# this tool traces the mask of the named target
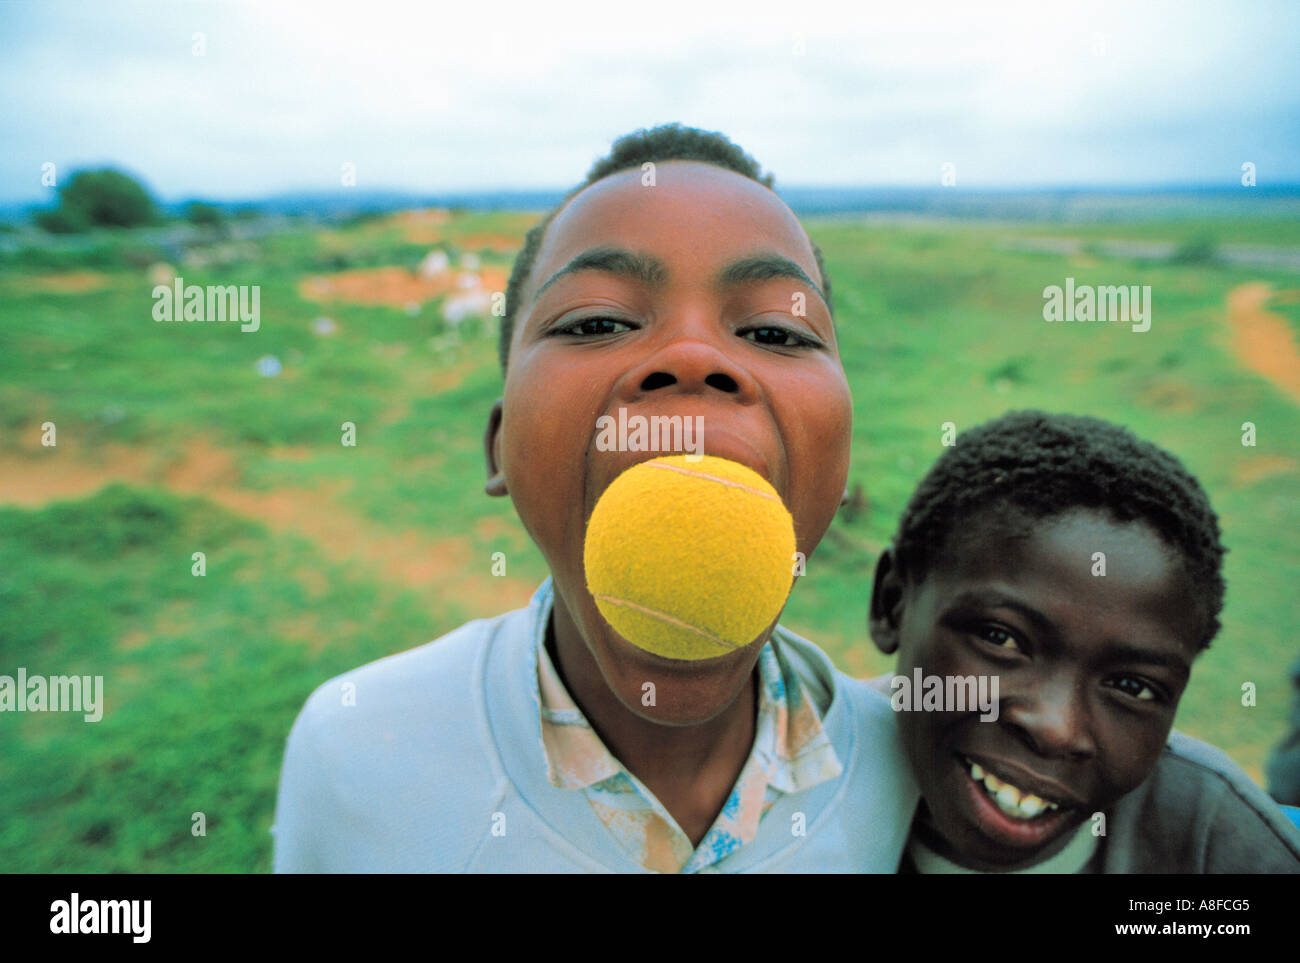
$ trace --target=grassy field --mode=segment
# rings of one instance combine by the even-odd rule
[[[451,336],[436,297],[354,274],[361,298],[313,301],[309,278],[417,264],[432,246],[480,257],[484,273],[506,271],[531,215],[462,213],[442,222],[410,214],[216,245],[205,260],[174,265],[188,284],[260,284],[262,329],[246,335],[231,325],[155,324],[146,266],[158,253],[113,237],[72,258],[53,251],[13,255],[0,264],[0,673],[103,675],[106,709],[98,724],[64,712],[0,715],[0,871],[265,871],[283,740],[306,695],[328,677],[525,602],[546,571],[507,501],[483,495],[482,427],[501,386],[491,326],[468,320]],[[1297,331],[1296,277],[1267,269],[1111,260],[1087,248],[1076,256],[1003,250],[1000,234],[1197,241],[1207,237],[1262,245],[1300,236],[1300,222],[1175,222],[1074,226],[892,225],[838,218],[807,222],[833,280],[842,351],[856,406],[852,478],[867,494],[866,511],[836,521],[790,601],[782,622],[819,643],[844,670],[862,677],[888,668],[865,637],[870,570],[911,489],[939,452],[942,423],[966,427],[1010,409],[1029,406],[1106,416],[1175,451],[1203,481],[1224,521],[1229,588],[1222,635],[1198,664],[1176,725],[1229,751],[1258,781],[1268,749],[1282,735],[1300,603],[1292,583],[1300,567],[1300,406],[1285,373],[1262,374],[1250,359],[1281,350],[1226,307],[1246,283],[1272,285],[1259,310]],[[1136,334],[1125,325],[1044,324],[1042,288],[1071,276],[1080,284],[1151,284],[1152,329]],[[341,423],[356,424],[356,447],[340,445]],[[1240,705],[1244,681],[1258,687],[1256,707]],[[1256,424],[1257,447],[1240,444],[1244,421]],[[43,423],[56,424],[57,447],[41,446]],[[507,576],[491,575],[493,552],[506,553]],[[192,575],[193,553],[204,552],[207,575]],[[265,356],[280,362],[277,375],[258,373]],[[207,835],[190,831],[202,812]]]

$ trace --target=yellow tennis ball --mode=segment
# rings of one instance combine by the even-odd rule
[[[583,555],[587,584],[602,615],[619,634],[642,649],[673,659],[696,660],[719,656],[750,643],[778,616],[792,587],[796,544],[792,517],[771,485],[758,472],[720,457],[672,455],[640,463],[621,473],[599,498],[588,524]]]

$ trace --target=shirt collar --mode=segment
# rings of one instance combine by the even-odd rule
[[[754,744],[749,757],[765,772],[767,785],[786,794],[800,791],[839,776],[843,769],[813,703],[805,694],[797,674],[783,667],[771,639],[761,648],[758,660],[759,700]],[[559,788],[582,789],[625,771],[621,763],[606,748],[564,686],[542,639],[536,645],[542,741],[550,782]],[[544,634],[546,621],[540,623]]]
[[[1099,840],[1092,832],[1090,821],[1079,826],[1070,842],[1052,856],[1039,862],[1017,864],[999,872],[1007,874],[1074,874],[1082,871],[1094,854]],[[907,852],[918,872],[922,874],[979,874],[980,870],[970,869],[942,856],[926,845],[913,833],[908,843]]]

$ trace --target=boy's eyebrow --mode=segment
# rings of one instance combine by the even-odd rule
[[[664,263],[651,255],[637,253],[617,247],[601,246],[581,253],[549,278],[538,290],[535,297],[539,297],[547,288],[566,275],[586,270],[596,270],[630,278],[652,287],[662,285],[668,278],[668,269]],[[746,282],[785,278],[799,281],[812,289],[829,309],[829,304],[821,289],[795,261],[774,252],[764,252],[743,257],[727,264],[715,275],[715,283],[722,288]]]
[[[819,285],[815,283],[799,265],[790,259],[774,252],[766,252],[759,254],[751,255],[732,262],[724,267],[717,275],[716,280],[720,286],[728,286],[749,281],[787,278],[800,281],[813,290],[823,302],[829,312],[829,304]]]
[[[534,298],[540,297],[543,292],[562,277],[581,271],[594,270],[627,277],[650,286],[661,285],[667,278],[667,267],[662,261],[650,255],[636,253],[621,248],[602,246],[585,251],[576,256],[546,281],[538,290]]]
[[[1057,638],[1058,634],[1054,625],[1043,613],[1010,595],[994,590],[970,590],[959,593],[953,600],[953,606],[1000,607],[1009,609],[1020,614],[1033,624],[1036,631]]]
[[[1190,666],[1184,657],[1176,653],[1120,642],[1107,646],[1106,655],[1108,661],[1116,662],[1159,665],[1167,668],[1185,678],[1190,675]]]

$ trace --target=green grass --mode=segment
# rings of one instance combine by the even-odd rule
[[[1132,241],[1166,241],[1181,244],[1204,239],[1216,244],[1237,244],[1265,247],[1273,246],[1293,249],[1297,247],[1296,216],[1269,217],[1228,215],[1221,217],[1158,218],[1131,220],[1111,218],[1096,220],[1078,219],[1067,221],[1021,221],[975,220],[933,221],[926,224],[925,230],[948,235],[967,234],[1027,237],[1061,237],[1080,238],[1086,242],[1114,239]]]
[[[1175,452],[1198,474],[1220,513],[1230,553],[1224,631],[1193,673],[1176,725],[1225,749],[1258,778],[1266,753],[1283,731],[1300,598],[1290,584],[1299,567],[1300,481],[1294,470],[1251,475],[1256,460],[1300,461],[1300,409],[1266,381],[1236,364],[1224,335],[1223,304],[1232,286],[1253,279],[1294,287],[1294,278],[1262,270],[1072,258],[997,249],[988,225],[893,226],[830,219],[807,222],[834,280],[839,342],[856,403],[851,482],[865,488],[868,509],[851,521],[837,518],[787,607],[784,623],[816,640],[847,672],[867,676],[889,667],[866,639],[865,619],[872,567],[914,485],[939,453],[944,422],[964,428],[1012,408],[1039,407],[1111,418]],[[0,673],[104,675],[107,710],[98,724],[65,713],[4,714],[0,723],[0,866],[19,871],[261,871],[270,868],[270,826],[284,738],[307,693],[338,672],[434,638],[468,619],[495,614],[491,594],[426,593],[397,585],[366,559],[345,560],[301,536],[242,516],[212,498],[136,482],[36,508],[0,507]],[[351,482],[331,496],[337,509],[381,534],[414,531],[459,570],[487,572],[491,551],[508,551],[511,577],[535,584],[546,570],[507,502],[483,496],[482,434],[488,408],[501,391],[493,337],[478,333],[449,348],[435,302],[414,316],[396,308],[314,304],[298,296],[303,275],[386,264],[413,266],[427,249],[381,218],[327,232],[292,231],[254,242],[255,250],[221,268],[181,270],[188,283],[261,284],[262,331],[245,336],[231,326],[154,323],[139,251],[126,239],[99,241],[87,260],[15,257],[0,265],[0,456],[35,447],[41,422],[57,422],[62,456],[93,464],[122,445],[167,457],[205,437],[232,454],[244,489],[258,494]],[[1121,325],[1050,325],[1042,322],[1042,289],[1069,276],[1081,283],[1152,285],[1152,330],[1138,334]],[[996,226],[1000,233],[1279,243],[1299,235],[1295,221]],[[476,235],[523,235],[533,216],[465,214],[445,226],[443,246],[457,257]],[[104,272],[105,286],[82,294],[37,292],[30,279],[63,268]],[[284,362],[280,377],[262,378],[254,363],[268,353]],[[338,334],[319,338],[308,324],[323,313],[339,322]],[[358,425],[357,448],[338,444],[343,421]],[[1257,424],[1258,448],[1240,446],[1240,424]],[[1256,708],[1239,704],[1246,680],[1259,687]],[[195,550],[207,553],[207,576],[190,574]],[[205,813],[207,837],[190,834],[195,812]],[[509,255],[484,250],[484,263],[508,266]],[[1300,324],[1295,304],[1279,304],[1278,313]]]
[[[10,675],[21,665],[30,673],[104,676],[104,717],[93,723],[76,714],[30,713],[8,715],[0,752],[4,820],[0,822],[0,862],[11,872],[193,872],[269,870],[268,829],[284,737],[304,697],[326,677],[389,653],[392,639],[420,640],[430,628],[417,600],[357,572],[326,565],[309,545],[278,538],[197,499],[114,485],[87,499],[53,504],[34,512],[0,508],[0,606],[6,613],[0,656]],[[292,574],[304,568],[326,577],[330,591],[314,593]],[[207,572],[202,579],[191,574],[193,551],[205,551]],[[320,632],[320,651],[284,635]],[[204,813],[207,836],[192,835],[193,813]]]
[[[1300,342],[1300,299],[1278,303],[1274,302],[1270,309],[1285,319],[1290,326],[1296,340]]]
[[[1297,460],[1300,411],[1271,385],[1235,364],[1223,335],[1223,303],[1232,285],[1261,278],[1285,286],[1295,279],[1267,272],[1099,261],[1095,267],[1080,268],[1057,256],[992,251],[979,231],[928,231],[812,223],[810,231],[826,253],[835,286],[841,348],[854,390],[856,409],[852,482],[861,482],[870,497],[870,511],[850,524],[835,522],[843,537],[828,539],[808,566],[832,568],[825,578],[801,582],[783,618],[808,629],[840,665],[878,673],[889,663],[866,644],[864,619],[874,549],[886,542],[915,483],[939,454],[941,425],[950,420],[961,429],[1013,408],[1034,407],[1107,417],[1176,452],[1202,481],[1221,516],[1226,541],[1228,590],[1223,633],[1196,666],[1175,725],[1226,750],[1258,777],[1267,750],[1281,737],[1289,694],[1284,668],[1294,656],[1294,641],[1286,628],[1300,620],[1300,604],[1289,583],[1300,559],[1292,536],[1300,521],[1300,478],[1293,472],[1242,483],[1237,474],[1245,463],[1262,455]],[[1081,284],[1151,284],[1154,314],[1150,331],[1137,334],[1124,325],[1048,325],[1041,318],[1043,286],[1062,283],[1067,274]],[[1242,447],[1240,425],[1248,420],[1269,428],[1255,449]],[[1258,706],[1241,707],[1241,684],[1249,680],[1258,686]]]

